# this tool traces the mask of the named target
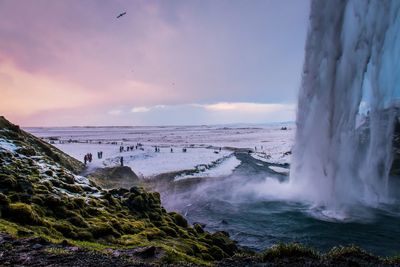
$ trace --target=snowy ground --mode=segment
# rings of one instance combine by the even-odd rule
[[[231,171],[239,165],[240,161],[234,156],[232,148],[243,148],[255,151],[253,157],[266,161],[276,163],[289,163],[291,146],[293,142],[294,130],[294,124],[274,124],[274,125],[230,126],[195,126],[141,127],[77,127],[55,128],[27,128],[26,130],[37,136],[44,138],[63,151],[81,161],[86,153],[92,153],[93,161],[88,164],[89,169],[107,166],[114,166],[120,164],[120,157],[124,158],[124,165],[129,166],[139,175],[146,178],[162,173],[186,170],[196,170],[176,177],[176,180],[195,177],[212,177],[229,175]],[[97,151],[103,151],[103,159],[97,159]],[[127,151],[127,146],[135,146],[135,149]],[[136,143],[142,143],[141,148],[136,149]],[[155,152],[155,146],[160,147],[160,152]],[[124,150],[121,154],[119,148],[124,145]],[[288,130],[281,130],[281,126],[286,126]],[[182,152],[183,147],[187,149],[186,153]]]

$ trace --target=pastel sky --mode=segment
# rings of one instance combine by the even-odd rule
[[[309,0],[184,0],[180,1],[72,0],[0,0],[0,113],[12,121],[25,126],[114,125],[181,125],[237,123],[261,123],[294,120],[297,94],[300,83],[309,10]],[[117,14],[127,11],[126,15],[116,19]]]

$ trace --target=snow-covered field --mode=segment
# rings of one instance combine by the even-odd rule
[[[242,148],[254,151],[253,157],[266,161],[277,163],[290,163],[290,154],[286,152],[291,150],[294,134],[294,124],[283,124],[247,126],[242,125],[226,126],[177,126],[143,127],[74,127],[40,128],[26,128],[29,132],[50,142],[63,151],[79,160],[83,161],[85,154],[89,153],[93,154],[93,161],[88,164],[89,169],[107,166],[114,166],[120,164],[120,158],[123,157],[124,165],[129,166],[140,176],[147,178],[163,173],[187,170],[195,170],[194,173],[179,175],[176,179],[182,179],[196,177],[212,177],[229,175],[241,162],[233,155],[233,148]],[[97,155],[98,151],[103,151],[103,158],[98,160]],[[128,146],[134,146],[133,150],[126,151]],[[155,146],[160,148],[160,152],[155,152]],[[288,130],[281,130],[281,126],[286,126]],[[124,151],[120,153],[120,146],[124,146]],[[142,144],[136,148],[137,143]],[[185,147],[187,152],[182,152]]]

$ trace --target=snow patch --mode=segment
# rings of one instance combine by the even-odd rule
[[[241,164],[241,162],[242,161],[238,160],[233,154],[228,157],[224,158],[214,166],[210,168],[205,167],[207,166],[202,165],[197,168],[198,172],[187,175],[187,174],[180,175],[176,177],[175,177],[174,181],[177,181],[185,179],[195,178],[216,177],[220,177],[227,176],[231,174],[232,174],[233,170]]]
[[[287,174],[289,174],[289,169],[281,167],[275,166],[269,166],[267,167],[274,171],[278,173]]]
[[[14,144],[9,141],[4,139],[0,139],[0,148],[1,148],[8,151],[15,152],[18,147]]]

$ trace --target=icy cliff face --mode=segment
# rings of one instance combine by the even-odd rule
[[[318,205],[342,208],[355,203],[361,203],[374,206],[389,200],[388,190],[391,161],[392,137],[394,121],[397,112],[396,101],[400,95],[400,0],[357,0],[341,1],[337,0],[325,1],[314,0],[311,5],[310,24],[306,46],[306,56],[304,65],[302,86],[299,95],[296,138],[291,171],[291,183],[299,189],[305,197]]]

